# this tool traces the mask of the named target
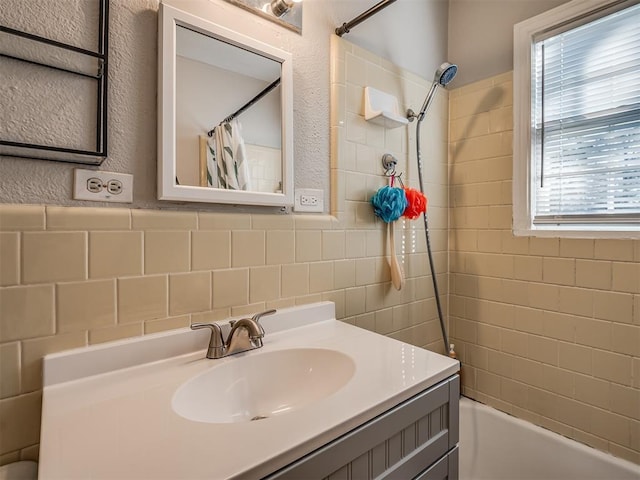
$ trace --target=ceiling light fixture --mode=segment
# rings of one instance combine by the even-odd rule
[[[280,18],[288,13],[291,9],[293,5],[293,1],[281,0],[271,0],[270,5],[271,10],[274,15]]]
[[[302,0],[224,0],[235,5],[270,20],[294,31],[300,34],[302,33],[302,8],[303,10]]]

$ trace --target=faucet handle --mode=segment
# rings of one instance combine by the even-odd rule
[[[259,322],[261,317],[269,315],[276,313],[276,309],[273,309],[262,312],[254,314],[251,319],[257,323],[263,335],[265,334],[264,328],[263,327]]]
[[[221,329],[218,324],[202,323],[196,323],[189,325],[192,330],[207,328],[211,330],[211,335],[207,353],[207,358],[219,358],[224,356],[224,350],[225,346],[224,343]]]

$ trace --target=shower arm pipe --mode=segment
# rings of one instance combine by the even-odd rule
[[[370,17],[374,15],[383,9],[396,1],[397,0],[383,0],[378,3],[366,11],[356,17],[350,21],[345,23],[341,26],[336,28],[335,31],[336,35],[342,37],[345,33],[349,33],[351,28],[356,26]]]
[[[450,350],[449,340],[444,320],[437,281],[430,240],[426,209],[423,213],[423,218],[428,256],[437,310],[441,329],[442,337],[444,344],[444,355],[448,354]],[[434,83],[421,110],[420,114],[415,116],[418,118],[416,126],[416,141],[418,172],[420,191],[424,194],[425,191],[423,182],[422,165],[420,142],[420,127],[426,111],[429,105],[429,101],[436,89],[438,83]]]

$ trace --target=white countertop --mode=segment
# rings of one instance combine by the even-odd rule
[[[172,397],[179,386],[199,373],[234,360],[236,356],[215,360],[204,359],[209,335],[186,330],[92,347],[46,357],[39,472],[39,479],[195,479],[260,478],[282,467],[458,371],[460,363],[447,357],[385,337],[333,319],[333,304],[325,302],[315,305],[286,309],[262,320],[267,331],[263,348],[238,355],[260,355],[274,350],[307,347],[332,349],[345,353],[354,360],[356,367],[352,379],[337,392],[304,408],[256,422],[214,424],[187,420],[172,411]],[[180,343],[188,350],[198,347],[197,351],[162,359],[157,348]],[[304,326],[289,328],[303,321]]]

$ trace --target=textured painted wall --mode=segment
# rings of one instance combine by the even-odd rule
[[[111,171],[133,173],[136,180],[134,196],[135,204],[147,204],[155,200],[155,120],[156,48],[157,1],[134,1],[111,1],[110,21],[109,124],[109,156],[102,168]],[[28,160],[3,157],[0,161],[0,176],[2,183],[0,190],[0,202],[10,203],[82,204],[71,200],[73,165],[54,162]],[[3,8],[1,12],[12,12],[16,19],[11,25],[22,23],[39,26],[36,33],[69,43],[80,44],[86,48],[96,49],[95,40],[85,40],[95,34],[95,16],[79,13],[86,4],[94,2],[64,0],[60,2],[24,2],[16,0],[11,8]],[[54,135],[60,138],[67,137],[68,126],[62,121]],[[28,81],[23,79],[16,88],[29,88]],[[88,120],[82,128],[92,128],[93,122]],[[66,94],[72,97],[78,92],[68,89]],[[5,93],[3,89],[0,101],[4,104]]]
[[[295,186],[325,189],[325,198],[329,197],[329,39],[335,27],[370,7],[374,2],[367,0],[349,1],[309,1],[305,3],[302,37],[221,0],[167,0],[170,4],[292,53],[294,65],[294,138]],[[134,207],[143,208],[230,210],[229,206],[189,205],[156,201],[156,122],[157,18],[158,0],[110,0],[109,156],[99,169],[134,174]],[[446,51],[446,4],[440,0],[393,5],[353,32],[363,38],[369,28],[374,30],[368,37],[368,47],[385,58],[402,57],[401,64],[438,64]],[[0,161],[0,203],[13,203],[96,206],[100,204],[71,200],[74,165],[60,163],[2,157]],[[85,13],[87,1],[63,0],[54,3],[31,0],[4,0],[0,22],[21,28],[33,25],[37,33],[64,41],[91,46],[95,39],[95,9]],[[425,22],[438,25],[438,29],[415,29],[411,35],[417,39],[407,43],[405,39],[406,17],[425,18]],[[4,103],[10,91],[0,88],[0,102]],[[397,48],[389,49],[389,41],[401,43]],[[54,132],[54,137],[67,135],[64,130]]]

